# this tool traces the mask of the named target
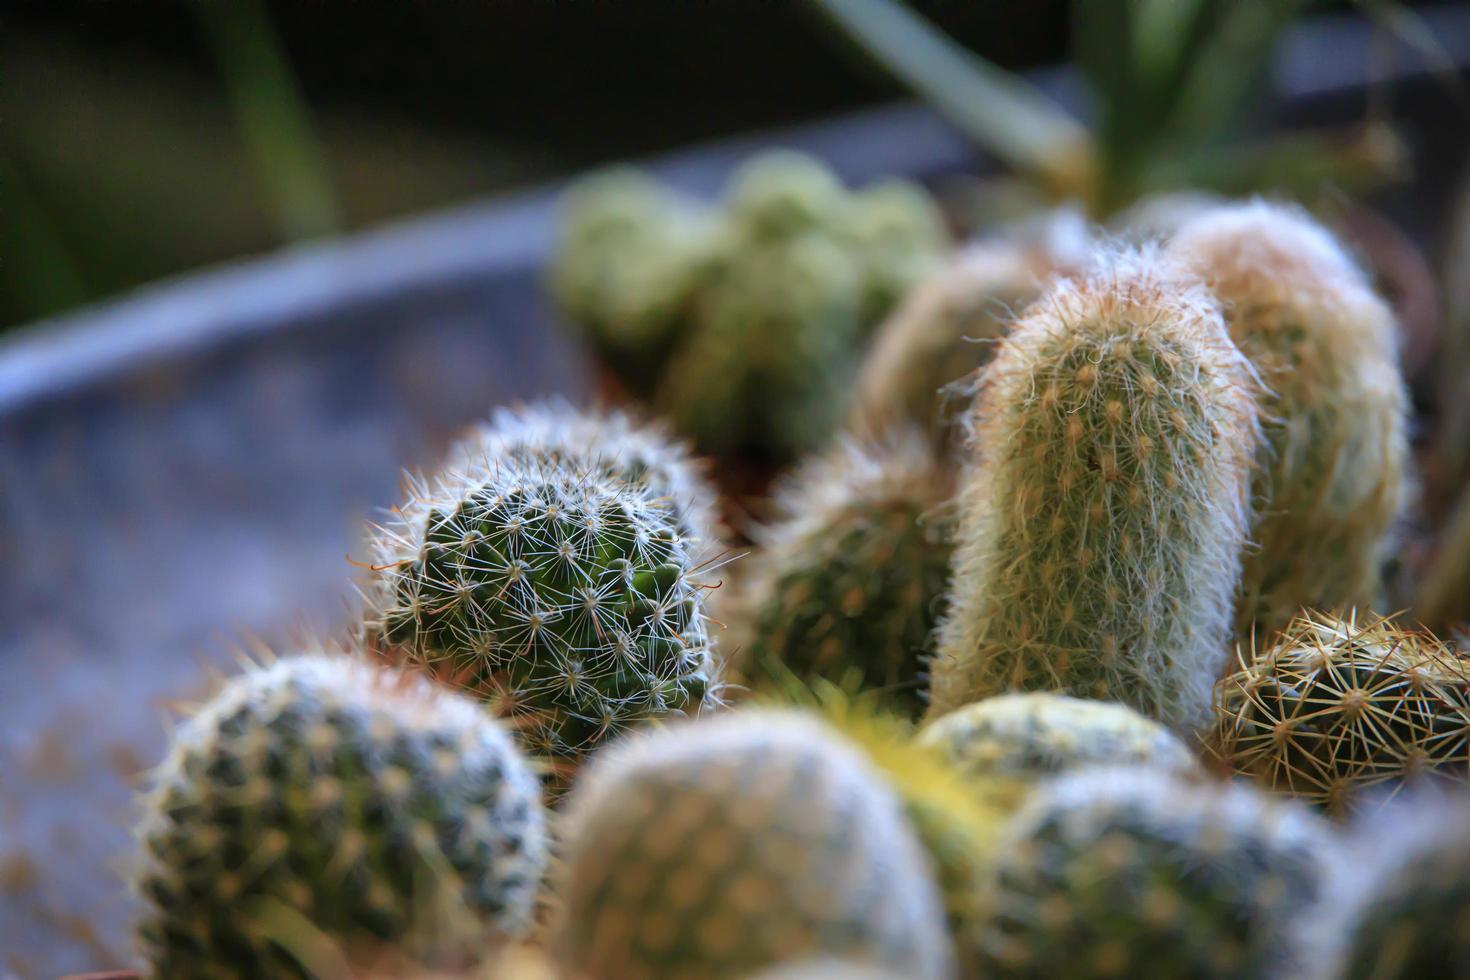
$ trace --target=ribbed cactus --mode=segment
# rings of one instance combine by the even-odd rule
[[[617,368],[643,391],[656,379],[688,313],[692,296],[716,245],[718,223],[706,208],[663,187],[636,170],[618,169],[588,178],[572,188],[563,209],[559,246],[550,273],[550,288],[559,305]]]
[[[755,532],[761,549],[751,561],[740,604],[749,628],[743,647],[753,677],[794,674],[803,680],[854,673],[864,689],[880,693],[890,705],[913,718],[923,711],[931,637],[949,575],[949,517],[943,510],[949,483],[921,439],[912,433],[896,436],[880,447],[844,440],[824,456],[808,462],[778,490],[779,520]]]
[[[467,467],[452,465],[429,483],[416,482],[392,523],[380,529],[364,634],[372,644],[439,667],[451,678],[499,705],[514,719],[532,750],[564,778],[590,749],[638,720],[700,711],[718,702],[718,680],[706,631],[705,586],[697,577],[699,558],[681,532],[679,515],[657,491],[613,476],[604,462],[549,451],[505,454]]]
[[[959,528],[950,605],[933,670],[930,718],[1007,689],[1046,689],[1122,703],[1180,730],[1206,721],[1213,681],[1223,665],[1246,525],[1251,459],[1258,437],[1249,368],[1226,334],[1218,310],[1204,289],[1144,251],[1105,258],[1087,278],[1058,282],[1016,325],[984,372],[973,415],[975,461],[959,495]]]
[[[738,978],[785,963],[823,956],[886,968],[909,978],[948,977],[951,960],[942,907],[925,855],[903,815],[899,802],[863,754],[810,716],[791,712],[749,710],[628,739],[595,759],[569,801],[564,837],[566,848],[554,948],[567,975],[600,980],[647,978]]]
[[[1236,632],[1245,641],[1254,628],[1269,634],[1306,608],[1335,610],[1372,605],[1378,596],[1380,564],[1407,493],[1406,391],[1397,364],[1395,323],[1391,311],[1328,232],[1296,209],[1256,202],[1210,211],[1180,227],[1168,251],[1207,281],[1223,305],[1231,335],[1256,368],[1266,386],[1261,415],[1267,438],[1260,448],[1255,489],[1258,513],[1244,567]]]
[[[1199,771],[1198,762],[1183,742],[1163,726],[1120,704],[1082,700],[1044,691],[995,696],[948,713],[927,724],[919,735],[919,741],[942,752],[949,761],[973,779],[1002,777],[1018,779],[1030,783],[1059,773],[1091,766],[1140,765],[1183,775]]]
[[[144,858],[136,884],[147,905],[140,926],[141,945],[152,974],[162,978],[314,976],[321,965],[390,955],[424,967],[459,967],[478,962],[502,941],[527,932],[546,855],[539,784],[506,733],[472,701],[410,676],[342,656],[319,653],[278,662],[235,679],[177,732],[170,754],[157,772],[138,832]]]
[[[1243,978],[1301,976],[1306,966],[1294,940],[1300,925],[1321,912],[1332,840],[1311,812],[1270,804],[1247,786],[1188,781],[1149,769],[1101,769],[1064,776],[1031,798],[999,843],[981,976],[1059,980],[1111,977]]]
[[[1217,690],[1216,725],[1210,748],[1237,772],[1252,776],[1269,787],[1309,800],[1337,816],[1373,799],[1374,793],[1416,778],[1470,781],[1470,655],[1459,653],[1428,634],[1400,630],[1383,620],[1338,619],[1327,615],[1305,615],[1292,622],[1269,647],[1248,653],[1242,648],[1239,670],[1222,679]]]

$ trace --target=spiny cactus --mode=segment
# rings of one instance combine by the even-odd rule
[[[1304,964],[1293,941],[1299,925],[1320,912],[1329,868],[1330,837],[1310,812],[1269,803],[1245,785],[1197,783],[1149,769],[1096,769],[1064,776],[1032,796],[998,845],[981,976],[1046,978],[1157,977],[1221,978],[1300,976]]]
[[[1305,607],[1337,610],[1374,603],[1381,561],[1407,494],[1406,391],[1398,370],[1394,315],[1328,232],[1295,208],[1256,203],[1212,210],[1181,226],[1168,251],[1205,279],[1222,303],[1231,335],[1259,372],[1268,392],[1261,405],[1267,439],[1260,448],[1255,494],[1259,502],[1253,548],[1245,560],[1237,620],[1237,635],[1246,639],[1254,628],[1268,633],[1281,627]]]
[[[942,907],[923,852],[903,816],[899,802],[861,752],[810,716],[793,712],[749,710],[628,739],[594,760],[568,803],[561,915],[553,945],[567,975],[608,980],[643,978],[736,978],[799,959],[826,956],[884,968],[919,979],[949,976],[951,956]]]
[[[1019,232],[970,245],[917,284],[879,327],[872,348],[860,368],[849,424],[858,432],[881,433],[896,425],[914,424],[926,429],[938,451],[945,451],[958,441],[957,410],[963,400],[962,381],[988,362],[1017,312],[1036,299],[1050,277],[1081,265],[1077,239],[1085,240],[1085,232],[1073,227],[1075,215],[1065,211],[1049,219],[1043,228],[1028,235]]]
[[[506,709],[535,753],[551,765],[554,778],[567,777],[585,753],[626,726],[643,719],[696,712],[717,703],[719,685],[706,629],[705,584],[697,581],[697,562],[672,510],[643,487],[611,476],[605,464],[549,453],[506,454],[466,469],[452,466],[429,483],[415,481],[395,521],[380,529],[375,544],[377,574],[365,619],[365,634],[373,646],[444,668],[452,678]]]
[[[636,170],[616,169],[584,180],[572,188],[563,209],[559,246],[550,273],[550,289],[561,308],[582,328],[619,370],[644,391],[656,378],[686,316],[692,296],[716,245],[718,223],[706,208],[663,187]]]
[[[473,702],[417,678],[341,656],[319,653],[280,661],[235,679],[177,732],[171,751],[157,773],[138,832],[144,858],[136,886],[146,902],[139,938],[152,974],[162,978],[310,976],[324,937],[336,958],[380,954],[385,947],[423,967],[463,967],[528,929],[546,856],[539,784],[504,731]]]
[[[1351,830],[1347,860],[1340,863],[1332,914],[1315,924],[1322,943],[1337,953],[1332,969],[1322,974],[1353,980],[1413,980],[1470,977],[1470,828],[1470,798],[1465,793],[1419,792],[1400,798]]]
[[[881,693],[887,702],[908,716],[917,716],[923,708],[931,636],[949,574],[948,515],[941,510],[947,495],[947,480],[919,437],[906,433],[875,447],[845,439],[824,456],[807,462],[778,490],[779,521],[755,532],[761,550],[752,561],[742,600],[751,635],[745,638],[745,654],[757,676],[791,673],[804,680],[851,671],[860,676],[864,689]]]
[[[973,465],[959,496],[960,516],[951,599],[934,666],[930,718],[1007,689],[1045,689],[1121,702],[1180,730],[1206,721],[1212,683],[1223,664],[1247,518],[1247,494],[1257,433],[1254,396],[1246,362],[1227,337],[1216,305],[1201,287],[1146,252],[1127,252],[1104,259],[1085,279],[1060,281],[1018,322],[983,375],[974,411]]]
[[[1140,765],[1183,775],[1198,772],[1199,764],[1182,741],[1163,726],[1120,704],[1082,700],[1045,691],[995,696],[947,713],[924,726],[918,741],[940,751],[957,767],[974,779],[1009,777],[1030,783],[1065,771],[1100,765]]]
[[[1210,746],[1230,767],[1271,787],[1311,801],[1338,815],[1362,805],[1365,790],[1395,786],[1414,777],[1470,780],[1470,656],[1458,653],[1428,634],[1399,630],[1382,618],[1364,621],[1309,614],[1294,620],[1268,648],[1241,654],[1239,670],[1222,679],[1217,690],[1216,726]]]

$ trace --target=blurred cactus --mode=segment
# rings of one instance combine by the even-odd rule
[[[374,645],[447,670],[448,676],[508,711],[535,754],[547,762],[558,780],[570,774],[585,753],[637,720],[701,711],[718,703],[719,682],[706,630],[705,585],[695,580],[699,559],[681,531],[679,515],[657,489],[617,478],[598,457],[576,458],[553,447],[527,449],[448,468],[427,483],[415,480],[394,521],[379,529],[365,634]],[[457,464],[476,457],[462,449],[450,454]]]
[[[935,269],[949,237],[944,217],[935,201],[922,188],[906,181],[891,179],[850,195],[842,234],[850,242],[861,269],[864,297],[862,319],[865,332],[870,332],[907,293]]]
[[[1267,388],[1261,411],[1267,439],[1260,448],[1254,492],[1258,503],[1252,550],[1246,555],[1237,620],[1238,637],[1279,629],[1304,608],[1340,610],[1374,604],[1389,536],[1407,498],[1406,390],[1397,368],[1396,335],[1392,312],[1327,231],[1295,208],[1253,202],[1209,211],[1180,227],[1168,250],[1209,283],[1225,310],[1230,334],[1253,364]]]
[[[1332,839],[1311,812],[1270,803],[1246,786],[1184,780],[1152,769],[1101,769],[1064,776],[1032,797],[998,845],[982,976],[1047,978],[1158,977],[1221,978],[1300,976],[1308,966],[1294,941],[1299,926],[1322,912]]]
[[[962,489],[951,601],[933,669],[930,718],[1004,690],[1041,689],[1122,702],[1178,730],[1206,721],[1212,684],[1223,663],[1246,528],[1250,466],[1258,431],[1248,365],[1228,337],[1214,302],[1201,287],[1144,251],[1100,259],[1086,278],[1058,282],[1014,327],[983,374],[973,417],[975,463]]]
[[[1184,226],[1201,215],[1228,204],[1228,199],[1220,195],[1206,192],[1185,190],[1153,193],[1136,201],[1110,218],[1107,224],[1108,231],[1139,244],[1169,240]]]
[[[937,451],[944,452],[958,441],[952,404],[965,401],[960,383],[989,360],[1016,313],[1037,298],[1049,277],[1082,266],[1087,236],[1076,213],[1063,211],[1049,218],[1038,232],[1000,237],[971,245],[919,283],[883,322],[860,371],[849,423],[859,432],[880,433],[895,425],[916,424],[928,430]]]
[[[418,678],[336,655],[317,654],[279,661],[234,680],[178,731],[171,751],[158,771],[138,833],[145,862],[135,884],[148,905],[138,931],[151,974],[164,978],[314,976],[319,965],[390,954],[420,967],[460,967],[477,962],[502,942],[527,932],[546,855],[539,785],[507,734],[472,702]]]
[[[550,287],[556,302],[633,385],[644,389],[655,381],[688,311],[703,270],[715,250],[717,222],[706,208],[665,188],[634,169],[616,169],[586,179],[572,188],[563,207],[559,244],[550,273]]]
[[[1211,747],[1234,771],[1252,776],[1265,785],[1313,802],[1336,816],[1360,806],[1374,795],[1365,791],[1390,788],[1414,778],[1470,779],[1470,659],[1427,634],[1397,630],[1384,620],[1358,621],[1310,614],[1293,621],[1268,649],[1241,655],[1239,670],[1222,679],[1217,690],[1216,724]]]
[[[806,958],[829,956],[924,979],[949,976],[951,955],[939,897],[925,857],[894,796],[863,754],[813,718],[792,712],[750,710],[629,739],[595,759],[569,801],[561,910],[553,943],[567,975],[612,980],[648,977],[735,978]]]
[[[798,679],[835,678],[847,670],[859,675],[862,689],[880,694],[891,707],[912,718],[923,712],[931,637],[950,572],[949,517],[941,511],[949,483],[921,440],[908,433],[877,447],[844,440],[823,457],[807,461],[778,491],[779,521],[755,532],[761,550],[752,561],[740,602],[750,634],[743,645],[755,677],[794,674]]]

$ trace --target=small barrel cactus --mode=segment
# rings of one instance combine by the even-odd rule
[[[415,482],[395,521],[379,530],[365,634],[373,647],[438,667],[510,714],[534,753],[550,766],[554,793],[587,751],[635,721],[692,712],[717,704],[719,685],[707,632],[704,584],[696,580],[697,559],[681,532],[675,511],[643,485],[616,478],[603,463],[553,452],[505,453],[491,463],[445,469],[432,483]]]
[[[843,229],[849,195],[836,175],[820,160],[796,151],[774,150],[749,159],[732,177],[726,193],[726,234],[744,243],[785,242],[809,233],[834,235]]]
[[[912,978],[942,978],[950,973],[951,953],[940,899],[926,858],[893,793],[863,754],[818,721],[802,713],[752,709],[628,739],[594,760],[568,803],[565,832],[566,850],[554,949],[567,975],[607,980],[642,978],[738,978],[796,960],[825,956],[885,968]]]
[[[1358,621],[1322,615],[1305,615],[1291,622],[1269,647],[1247,654],[1242,649],[1240,669],[1219,681],[1212,750],[1235,771],[1249,775],[1268,786],[1321,805],[1336,816],[1374,798],[1364,790],[1388,788],[1417,777],[1470,780],[1470,656],[1459,653],[1427,634],[1398,630],[1384,620]]]
[[[1258,429],[1248,366],[1226,334],[1218,309],[1203,288],[1145,251],[1106,257],[1086,278],[1060,281],[1020,319],[983,373],[974,411],[974,463],[959,494],[959,524],[951,598],[932,672],[930,718],[1011,688],[1052,690],[1126,704],[1176,729],[1188,729],[1207,720],[1211,688],[1224,660],[1248,517],[1248,492]]]
[[[995,696],[958,709],[929,722],[919,735],[920,743],[939,750],[956,766],[974,779],[1005,777],[1030,782],[1075,769],[1101,765],[1138,765],[1181,774],[1199,772],[1198,762],[1183,742],[1165,727],[1120,704],[1082,700],[1044,691]]]
[[[329,941],[336,959],[392,954],[424,968],[466,966],[529,929],[546,853],[539,783],[505,732],[472,701],[415,677],[338,655],[315,653],[255,669],[230,683],[178,731],[171,751],[159,770],[138,831],[144,859],[136,884],[147,905],[138,932],[152,974],[164,978],[231,976],[271,978],[314,975],[306,938]]]
[[[1395,322],[1390,309],[1327,231],[1296,209],[1261,202],[1212,210],[1181,226],[1168,251],[1207,281],[1225,309],[1230,334],[1260,374],[1266,388],[1261,415],[1267,438],[1260,447],[1255,491],[1259,511],[1244,565],[1236,630],[1243,641],[1255,630],[1273,632],[1305,608],[1340,610],[1374,603],[1380,583],[1380,566],[1407,495],[1406,391],[1397,363]]]
[[[1331,836],[1311,812],[1268,802],[1248,786],[1195,782],[1150,769],[1096,769],[1064,776],[1036,793],[1017,815],[997,849],[981,976],[1046,978],[1159,977],[1220,978],[1300,976],[1306,964],[1293,940],[1301,924],[1320,913],[1330,869]]]
[[[716,245],[718,223],[708,209],[665,188],[636,170],[618,169],[588,178],[572,188],[564,205],[559,245],[550,274],[550,288],[559,306],[584,331],[619,370],[644,391],[655,380],[686,319],[692,297]]]
[[[888,703],[913,718],[923,711],[931,637],[949,575],[948,515],[942,512],[948,482],[921,439],[910,433],[874,447],[845,439],[826,455],[805,464],[778,492],[779,520],[754,534],[762,549],[752,561],[741,600],[751,635],[745,637],[745,653],[756,674],[795,675],[798,679],[833,678],[845,670],[858,674],[864,689],[881,693]]]

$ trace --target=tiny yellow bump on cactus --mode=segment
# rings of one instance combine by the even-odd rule
[[[1211,686],[1223,663],[1247,522],[1251,464],[1258,436],[1254,383],[1248,364],[1226,334],[1217,305],[1198,282],[1148,250],[1100,256],[1085,278],[1060,281],[1020,319],[982,374],[972,418],[972,461],[959,496],[959,524],[950,605],[939,633],[939,654],[932,669],[930,718],[1010,688],[1053,690],[1123,703],[1180,731],[1207,720]],[[1107,421],[1110,400],[1124,406],[1118,425]],[[1152,452],[1135,455],[1140,436],[1147,436]],[[1070,602],[1070,621],[1059,614]]]
[[[1239,639],[1281,628],[1304,608],[1339,610],[1373,604],[1380,586],[1380,568],[1410,490],[1406,428],[1408,397],[1398,366],[1396,329],[1392,311],[1327,230],[1297,208],[1258,202],[1217,208],[1184,223],[1170,243],[1169,253],[1206,280],[1222,304],[1230,334],[1260,374],[1267,391],[1261,404],[1265,437],[1259,449],[1253,548],[1246,554],[1236,626]]]

